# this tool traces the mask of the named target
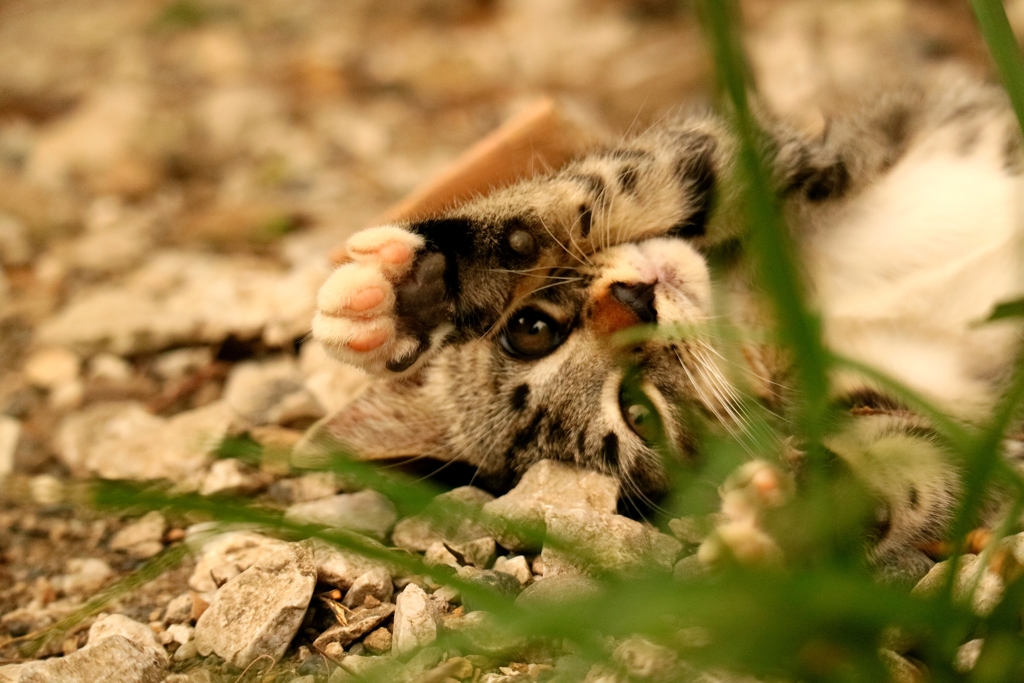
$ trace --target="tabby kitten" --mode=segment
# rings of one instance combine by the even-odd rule
[[[766,342],[763,298],[751,287],[742,258],[743,218],[737,207],[736,141],[725,120],[708,115],[686,118],[590,153],[555,173],[494,192],[432,219],[365,229],[347,241],[348,259],[319,290],[313,334],[332,355],[381,377],[369,390],[322,426],[322,431],[368,459],[419,456],[469,463],[493,486],[508,487],[530,464],[547,457],[614,475],[628,495],[652,498],[667,487],[666,466],[656,446],[664,438],[684,461],[698,454],[694,416],[705,416],[731,429],[742,429],[741,393],[746,392],[777,412],[786,408],[787,355]],[[808,287],[830,349],[886,372],[963,420],[983,419],[1003,385],[1018,347],[1018,330],[1011,324],[974,325],[998,302],[1017,296],[1021,233],[1015,209],[1023,162],[1019,129],[1003,94],[992,87],[964,86],[890,94],[812,137],[773,120],[765,125],[773,180],[798,247]],[[958,477],[923,419],[901,408],[861,377],[846,372],[834,378],[835,400],[863,408],[828,444],[885,504],[885,527],[870,552],[877,566],[919,575],[929,564],[916,547],[941,535],[957,493]],[[742,353],[732,358],[709,328],[723,314],[740,333]],[[623,343],[623,330],[656,323],[661,333]],[[710,270],[708,254],[730,254],[727,267]]]

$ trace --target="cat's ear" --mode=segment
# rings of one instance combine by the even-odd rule
[[[429,399],[427,385],[414,381],[375,382],[345,407],[311,427],[295,452],[297,463],[303,466],[315,466],[316,457],[341,452],[362,460],[402,460],[422,456],[443,460],[449,457],[445,450],[445,421],[440,414],[437,401]]]

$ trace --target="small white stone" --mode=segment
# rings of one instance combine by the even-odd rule
[[[167,523],[162,514],[156,511],[151,511],[139,519],[129,524],[114,534],[109,543],[110,550],[127,551],[133,546],[145,543],[160,542],[167,528]]]
[[[53,475],[43,474],[32,478],[29,483],[29,488],[33,501],[42,505],[55,505],[61,503],[64,499],[64,485],[62,481]]]
[[[389,602],[393,595],[393,586],[391,574],[381,569],[373,569],[358,577],[346,593],[343,602],[346,607],[355,608],[361,606],[367,596],[372,596],[382,602]]]
[[[992,612],[1001,600],[1006,585],[1001,577],[984,566],[978,560],[978,555],[966,554],[959,557],[957,564],[957,572],[953,587],[953,599],[964,603],[971,597],[970,605],[973,611],[980,616],[986,616]],[[935,564],[912,590],[912,595],[929,596],[937,594],[946,583],[953,560],[948,560]],[[978,586],[972,596],[968,593],[973,589]]]
[[[239,363],[232,371],[225,386],[224,398],[228,405],[240,415],[253,424],[260,425],[271,422],[269,414],[288,396],[304,390],[302,377],[294,360],[290,358],[280,358],[269,361]]]
[[[215,652],[238,668],[244,668],[264,654],[279,660],[295,635],[307,610],[316,582],[316,571],[312,552],[306,545],[294,543],[281,548],[237,576],[219,590],[213,602],[197,621],[194,638],[199,652],[205,656]]]
[[[566,572],[597,573],[609,570],[627,574],[653,568],[671,572],[682,546],[679,541],[639,522],[617,515],[594,513],[579,509],[562,510],[551,509],[545,517],[549,538],[559,539],[561,547],[568,547],[578,552],[569,553],[546,543],[542,553],[545,578]]]
[[[430,546],[426,551],[424,555],[424,562],[428,567],[445,566],[450,566],[458,569],[460,565],[457,559],[448,549],[443,541],[437,541]]]
[[[47,344],[67,346],[92,352],[106,351],[125,356],[182,344],[217,344],[230,335],[248,339],[259,338],[274,347],[306,334],[313,313],[316,292],[330,271],[326,260],[304,263],[286,271],[269,262],[255,263],[251,257],[161,250],[121,282],[103,284],[83,289],[59,312],[45,321],[37,330],[38,339]]]
[[[188,582],[189,587],[201,594],[211,593],[220,586],[213,577],[214,572],[222,572],[222,567],[229,566],[235,568],[237,574],[249,568],[261,559],[270,555],[287,544],[283,541],[248,531],[227,532],[207,539],[196,552],[198,556],[195,568]]]
[[[89,628],[87,644],[80,651],[95,647],[105,639],[116,635],[123,636],[141,647],[154,649],[166,660],[167,655],[150,627],[120,614],[115,614],[101,617]]]
[[[107,353],[102,353],[91,359],[88,363],[88,374],[91,379],[103,379],[115,382],[126,382],[131,379],[133,372],[132,365],[120,357]]]
[[[195,639],[193,638],[177,649],[172,657],[174,661],[179,662],[184,661],[198,657],[199,654]],[[209,680],[212,683],[212,679]]]
[[[397,520],[397,514],[394,504],[387,498],[378,492],[368,489],[357,493],[341,494],[314,501],[292,505],[286,512],[286,519],[336,528],[346,529],[367,535],[380,540],[385,539]]]
[[[95,558],[72,558],[67,561],[65,574],[52,579],[55,588],[70,596],[89,595],[99,590],[114,573],[111,567],[101,559]]]
[[[24,364],[23,371],[27,380],[34,386],[46,389],[52,389],[75,380],[79,377],[80,361],[79,357],[68,349],[60,347],[51,347],[37,350],[31,354]]]
[[[663,646],[657,645],[644,638],[635,636],[626,639],[616,647],[611,657],[628,675],[631,679],[656,681],[661,680],[672,680],[676,671],[678,656],[674,651]]]
[[[194,627],[185,624],[177,623],[168,626],[165,632],[170,636],[172,642],[176,642],[180,645],[184,645],[190,641],[194,635]]]
[[[409,584],[397,598],[394,622],[392,652],[400,656],[430,644],[436,640],[440,620],[435,607],[428,594],[415,584]]]
[[[334,586],[343,590],[350,589],[359,578],[369,572],[376,571],[390,574],[392,569],[382,563],[370,559],[351,551],[347,551],[314,538],[312,543],[319,582]],[[385,550],[383,545],[373,544],[381,550]]]
[[[980,655],[985,640],[979,638],[967,642],[958,649],[954,664],[954,668],[961,673],[968,673],[974,668]]]
[[[165,679],[167,658],[161,648],[143,647],[121,635],[112,635],[101,640],[92,647],[83,648],[65,657],[54,657],[32,665],[17,679],[19,683],[47,683],[51,682],[70,683],[94,683],[99,680],[121,683],[158,683]]]
[[[266,484],[266,478],[238,459],[229,458],[215,461],[211,466],[200,487],[200,494],[206,496],[222,493],[227,493],[239,495],[246,495],[256,492]]]
[[[506,521],[501,528],[495,530],[495,536],[503,547],[515,551],[530,549],[530,543],[516,532],[516,527],[542,527],[546,512],[551,509],[572,509],[611,515],[616,509],[618,493],[618,482],[613,477],[547,460],[542,460],[529,468],[515,488],[507,494],[483,506],[484,513]]]
[[[186,592],[169,601],[164,611],[163,620],[165,624],[187,623],[190,620],[193,608],[193,598],[191,592]]]
[[[196,348],[184,348],[166,352],[157,357],[153,364],[153,370],[157,375],[166,380],[178,379],[194,371],[207,366],[213,362],[213,351],[207,347],[198,347]]]
[[[231,428],[235,418],[230,408],[219,401],[200,408],[179,413],[168,419],[152,415],[143,405],[133,402],[97,403],[66,417],[58,430],[55,447],[65,464],[78,474],[94,474],[104,478],[137,480],[168,479],[179,481],[196,475],[211,458],[214,450]]]
[[[522,586],[526,586],[533,581],[533,575],[529,563],[523,555],[518,556],[500,557],[495,561],[493,571],[503,573],[513,576],[519,581]]]

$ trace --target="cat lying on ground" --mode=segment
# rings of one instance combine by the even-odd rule
[[[427,456],[470,463],[492,486],[507,487],[531,464],[546,457],[615,475],[626,494],[651,499],[667,487],[666,465],[655,443],[664,438],[683,461],[700,454],[694,414],[739,431],[744,428],[743,391],[777,413],[786,411],[788,354],[766,341],[766,307],[743,264],[744,215],[737,207],[736,141],[724,119],[699,115],[663,125],[622,143],[595,150],[555,173],[496,191],[432,219],[362,230],[347,242],[348,259],[320,290],[313,334],[333,356],[382,377],[371,389],[324,425],[324,431],[363,457]],[[894,376],[960,420],[984,420],[1005,383],[1018,347],[1018,329],[1009,322],[978,326],[996,303],[1019,296],[1020,227],[1015,204],[1024,161],[1019,127],[1001,90],[965,85],[893,94],[811,136],[776,122],[767,123],[766,155],[828,348]],[[918,547],[942,536],[956,499],[959,476],[926,422],[857,374],[843,372],[833,378],[834,399],[858,415],[825,442],[884,504],[883,525],[869,553],[877,567],[918,576],[930,565]],[[711,329],[722,314],[739,334],[741,353],[730,356]],[[623,330],[654,323],[664,332],[623,344]],[[709,254],[724,264],[712,273]]]

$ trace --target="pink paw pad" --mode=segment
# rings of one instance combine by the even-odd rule
[[[378,252],[378,257],[383,261],[395,265],[401,265],[411,260],[412,256],[412,250],[404,244],[397,242],[391,242],[383,246]]]
[[[365,312],[377,307],[386,299],[386,293],[381,287],[368,287],[352,294],[348,303],[348,309],[355,312]]]
[[[346,344],[350,349],[357,352],[364,353],[375,350],[384,344],[389,339],[389,333],[385,330],[371,330],[348,341]]]

